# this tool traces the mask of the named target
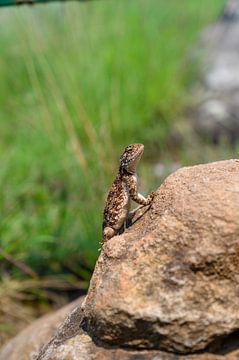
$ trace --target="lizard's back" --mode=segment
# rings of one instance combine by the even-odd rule
[[[113,227],[115,226],[122,217],[122,211],[127,212],[129,208],[129,196],[127,186],[123,180],[122,176],[119,173],[113,182],[106,201],[106,205],[104,210],[103,221],[103,229],[108,226]]]

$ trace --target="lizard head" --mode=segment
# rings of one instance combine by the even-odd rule
[[[127,146],[124,151],[120,158],[120,168],[125,170],[130,173],[135,173],[137,165],[143,153],[144,149],[144,145],[142,144],[132,144],[128,146]]]

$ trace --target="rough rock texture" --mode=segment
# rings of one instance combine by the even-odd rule
[[[46,315],[35,321],[25,329],[19,333],[16,337],[9,341],[0,351],[0,360],[28,360],[33,359],[43,345],[51,339],[53,335],[56,331],[61,323],[69,312],[79,304],[81,304],[82,300],[83,299],[79,299],[48,315]]]
[[[115,348],[108,348],[101,346],[97,346],[92,340],[87,333],[82,332],[71,339],[70,339],[50,352],[46,353],[43,357],[38,359],[45,360],[222,360],[226,359],[222,356],[214,354],[205,354],[182,356],[177,355],[159,351],[160,350],[150,350],[152,351],[145,350],[141,351],[137,350],[130,350]],[[229,360],[237,360],[236,354],[227,358]]]
[[[225,161],[181,169],[170,175],[159,189],[151,207],[140,210],[133,219],[134,223],[123,235],[114,237],[105,244],[98,260],[84,306],[84,315],[79,304],[67,317],[54,336],[49,340],[55,320],[51,317],[40,319],[8,344],[0,353],[0,360],[135,360],[239,360],[239,354],[239,220],[239,160]],[[47,342],[36,357],[32,356],[43,342]],[[45,325],[48,329],[46,336],[41,334]]]
[[[0,360],[120,360],[212,360],[224,360],[223,356],[208,353],[200,355],[180,356],[156,350],[146,350],[142,351],[136,350],[129,350],[117,348],[112,348],[101,345],[96,345],[88,334],[79,327],[82,319],[81,299],[48,316],[45,316],[35,322],[23,331],[3,348],[0,354]],[[62,324],[55,333],[56,327],[69,310],[70,312]],[[230,357],[229,360],[236,360],[236,357]],[[45,344],[39,352],[39,349],[43,343]]]
[[[228,0],[223,15],[217,23],[211,25],[204,31],[199,48],[200,48],[200,55],[203,59],[203,71],[200,89],[198,96],[201,103],[197,107],[196,115],[194,124],[198,133],[210,138],[216,143],[227,138],[233,145],[238,140],[239,136],[239,14],[239,0]]]
[[[238,308],[239,300],[239,160],[231,160],[180,169],[166,179],[158,191],[157,196],[151,208],[128,230],[121,236],[116,236],[106,243],[96,265],[85,305],[85,314],[88,332],[94,339],[113,345],[141,349],[158,349],[185,354],[207,349],[214,352],[226,343],[226,337],[239,329],[239,313]]]

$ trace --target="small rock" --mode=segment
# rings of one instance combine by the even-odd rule
[[[23,330],[15,337],[11,340],[4,346],[0,349],[0,360],[33,360],[40,349],[44,344],[50,340],[68,313],[79,304],[81,304],[82,299],[73,302],[50,314],[46,315],[35,321],[30,325]]]

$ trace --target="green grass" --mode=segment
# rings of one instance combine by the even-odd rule
[[[98,243],[101,239],[101,221],[105,195],[115,174],[119,155],[126,144],[143,141],[150,150],[150,144],[155,144],[160,151],[165,149],[167,137],[172,126],[182,115],[182,111],[189,98],[188,89],[195,75],[195,67],[185,60],[201,29],[216,18],[223,4],[223,0],[168,0],[101,0],[87,3],[66,3],[4,9],[0,12],[0,46],[1,50],[0,63],[0,184],[1,188],[0,211],[0,246],[17,260],[24,262],[41,276],[64,273],[68,271],[87,279],[97,256]],[[150,166],[145,163],[141,166],[142,192],[150,191],[153,183],[148,183]],[[20,277],[20,272],[10,267],[13,276]]]

